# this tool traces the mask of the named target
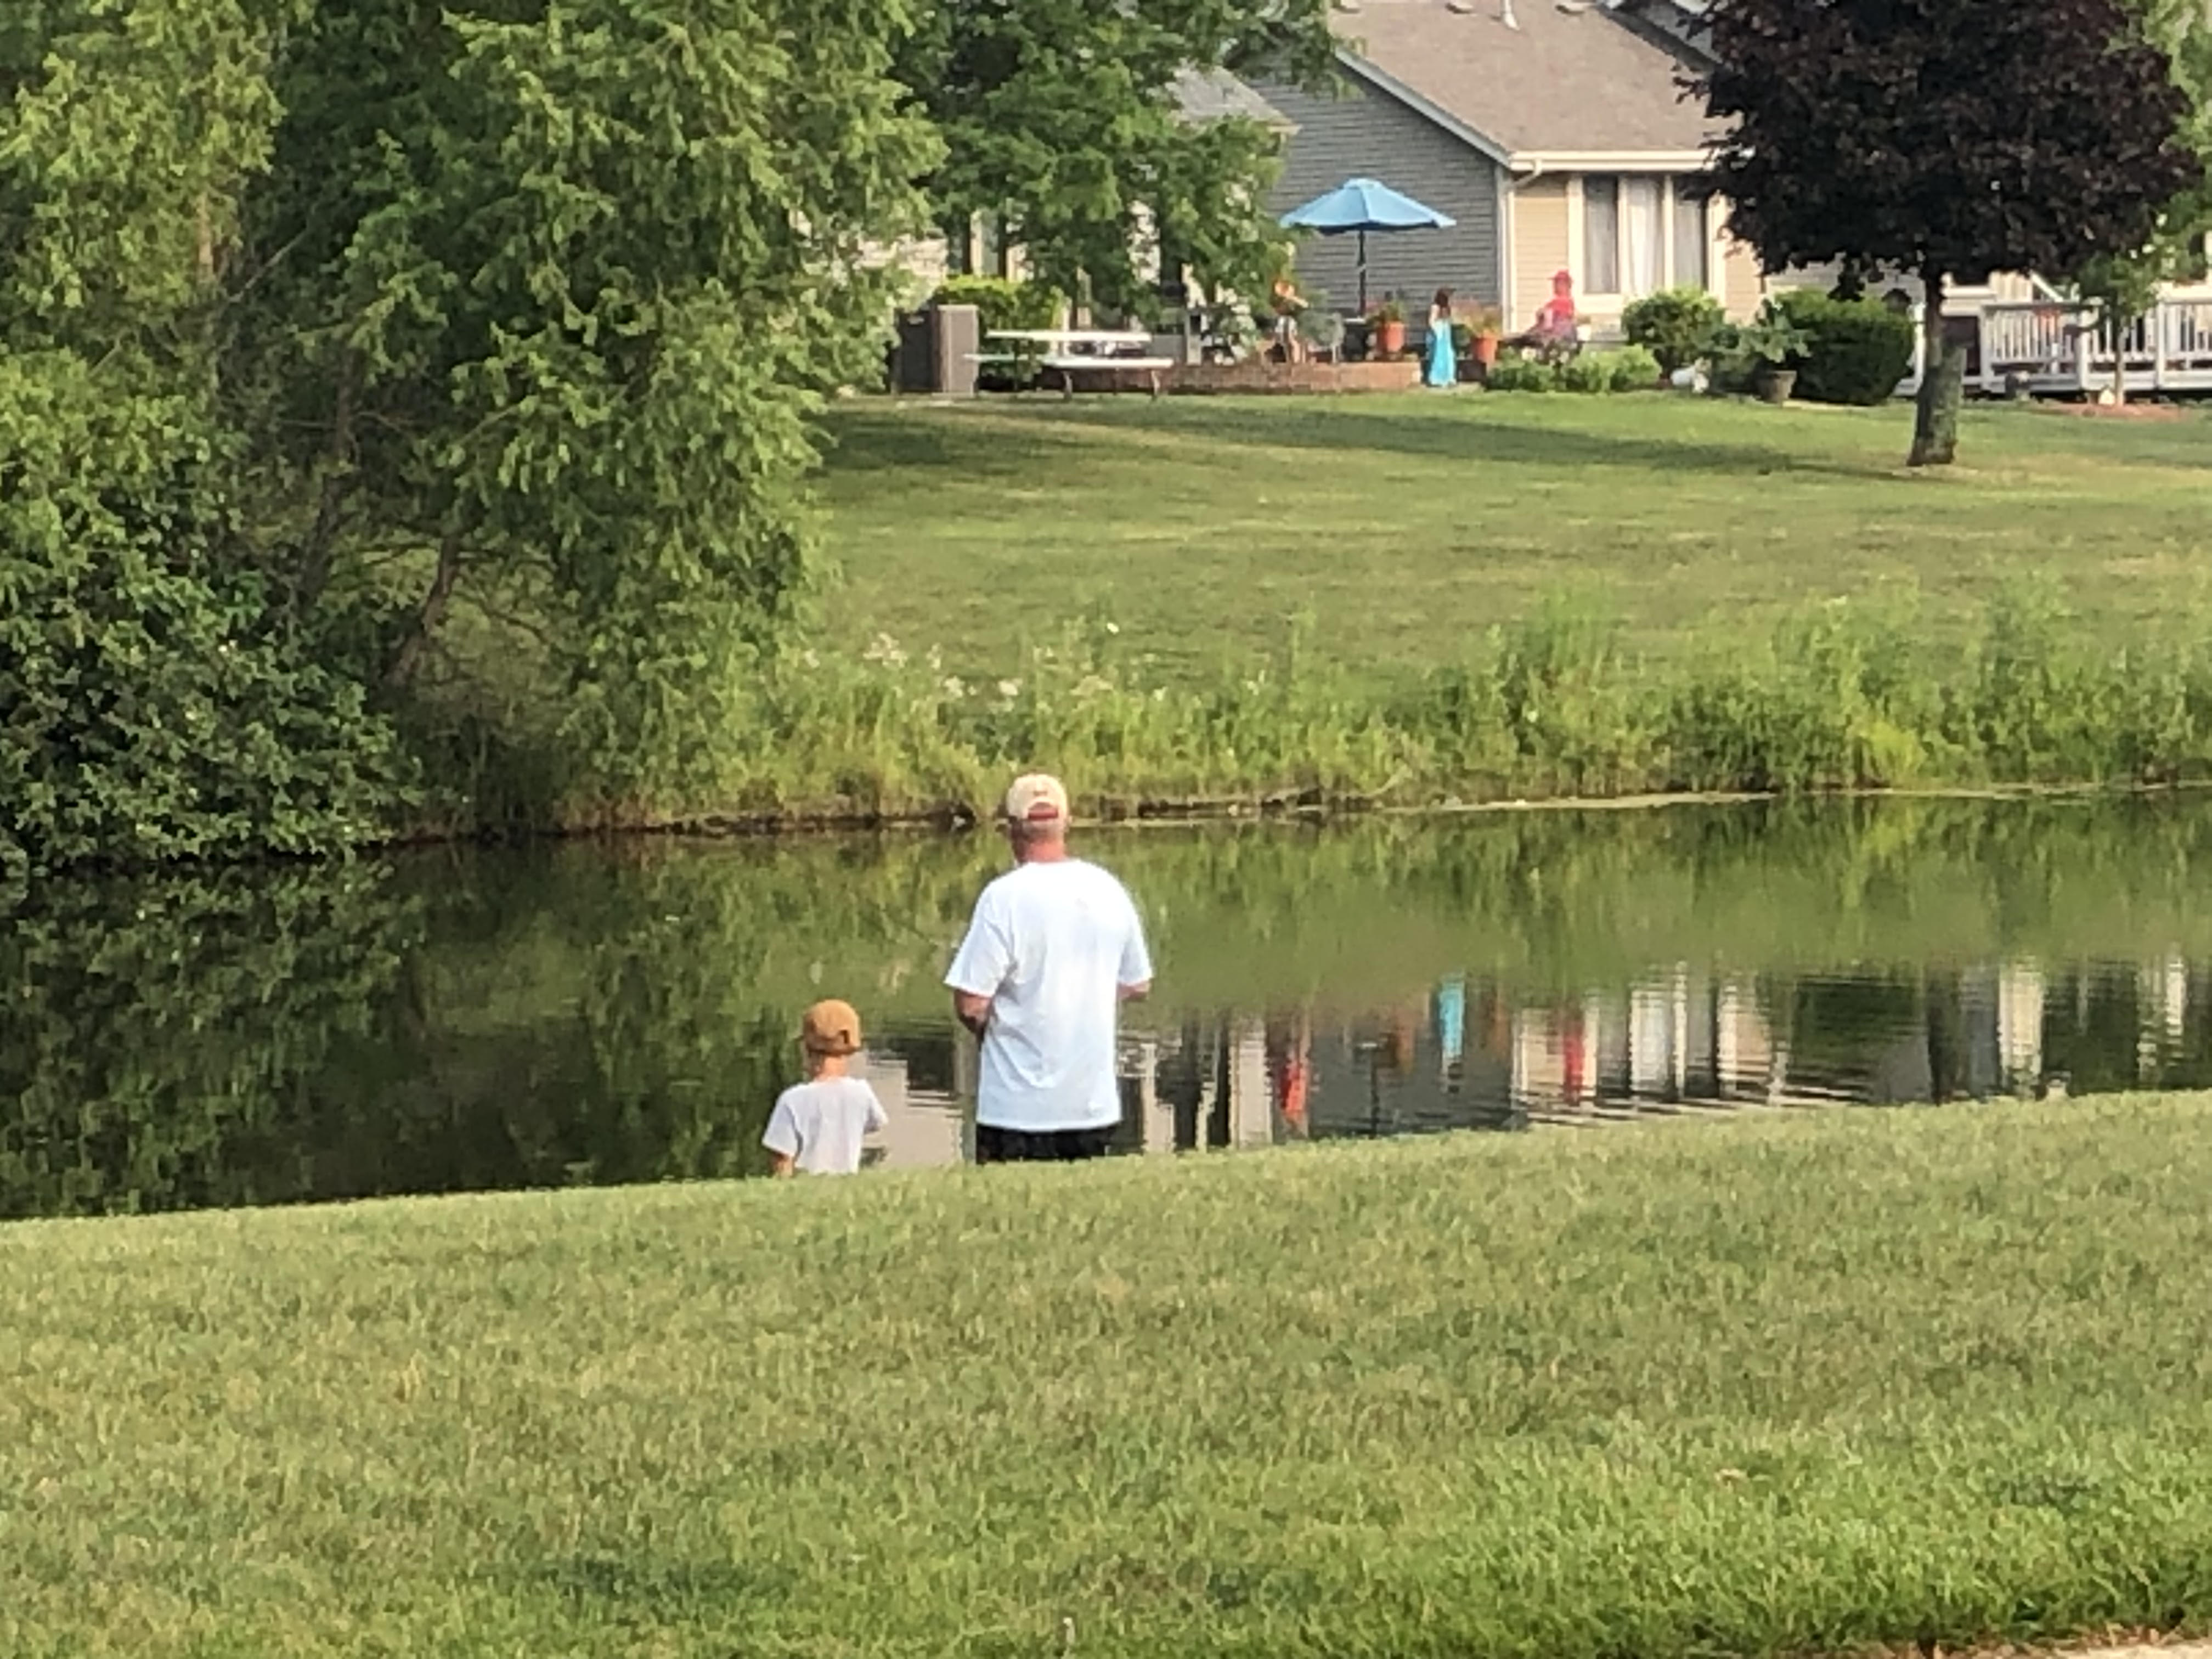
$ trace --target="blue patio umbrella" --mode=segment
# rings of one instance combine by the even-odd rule
[[[1287,227],[1308,228],[1323,235],[1358,234],[1359,309],[1364,313],[1367,306],[1367,233],[1452,228],[1456,221],[1373,179],[1358,177],[1283,216],[1280,222]]]

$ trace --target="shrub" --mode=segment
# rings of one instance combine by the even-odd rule
[[[407,799],[407,770],[364,685],[344,672],[343,641],[309,630],[289,608],[289,593],[237,554],[239,514],[206,459],[212,446],[181,400],[123,392],[68,353],[0,354],[0,884],[75,864],[333,852],[380,834]]]
[[[1512,392],[1547,392],[1560,389],[1560,374],[1553,366],[1531,357],[1516,356],[1502,357],[1490,370],[1486,384],[1492,391]]]
[[[1715,336],[1725,319],[1722,304],[1702,288],[1677,288],[1650,295],[1631,305],[1624,314],[1624,327],[1628,341],[1651,352],[1660,369],[1669,374],[1699,362],[1711,352]]]
[[[1663,374],[1668,373],[1656,354],[1641,344],[1632,344],[1602,355],[1611,371],[1611,390],[1616,392],[1631,392],[1653,390],[1660,385]]]
[[[1817,402],[1873,407],[1891,398],[1911,368],[1915,332],[1911,316],[1876,300],[1840,300],[1811,289],[1781,294],[1773,302],[1779,313],[1808,337],[1807,347],[1790,364],[1798,371],[1797,396]]]
[[[1609,393],[1613,388],[1613,368],[1609,352],[1585,352],[1566,362],[1558,370],[1559,384],[1561,390],[1571,392],[1591,395]]]
[[[1562,364],[1556,371],[1559,389],[1589,396],[1655,390],[1661,378],[1660,363],[1653,353],[1639,345],[1610,350],[1583,353]]]
[[[978,276],[957,276],[948,278],[935,293],[934,304],[974,306],[978,309],[981,328],[986,333],[1008,330],[1042,330],[1054,327],[1065,298],[1050,285]]]

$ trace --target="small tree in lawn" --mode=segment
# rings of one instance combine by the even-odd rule
[[[1942,331],[1946,281],[1980,282],[2003,269],[2072,280],[2100,257],[2130,253],[2152,241],[2166,205],[2202,179],[2202,167],[2179,134],[2189,108],[2169,63],[2124,0],[1714,0],[1709,15],[1717,67],[1698,83],[1712,116],[1732,123],[1714,155],[1713,185],[1733,202],[1732,225],[1771,269],[1839,261],[1916,270],[1925,285],[1927,349],[1911,464],[1946,465],[1954,458],[1964,361]]]
[[[2124,339],[2130,328],[2153,308],[2165,283],[2202,278],[2205,267],[2206,238],[2212,231],[2212,8],[2203,0],[2129,0],[2152,40],[2166,54],[2189,108],[2181,135],[2198,161],[2192,185],[2166,203],[2148,242],[2135,249],[2095,258],[2076,276],[2080,296],[2096,307],[2101,329],[2114,343],[2113,397],[2124,402],[2126,395]]]

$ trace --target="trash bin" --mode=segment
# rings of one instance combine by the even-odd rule
[[[902,393],[966,397],[975,393],[978,368],[975,357],[981,349],[980,313],[973,306],[932,306],[899,316],[890,379],[894,390]]]

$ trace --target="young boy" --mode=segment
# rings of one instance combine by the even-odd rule
[[[786,1091],[777,1100],[763,1138],[776,1176],[786,1179],[801,1172],[812,1175],[852,1175],[860,1168],[864,1136],[888,1127],[888,1116],[868,1083],[849,1075],[849,1063],[861,1046],[858,1013],[847,1003],[835,1000],[816,1003],[803,1017],[801,1038],[807,1061],[809,1081]]]

